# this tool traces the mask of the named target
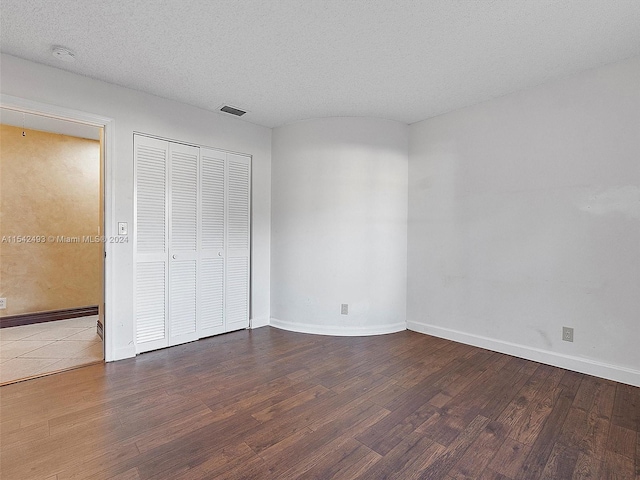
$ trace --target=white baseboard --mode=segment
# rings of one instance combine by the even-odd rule
[[[344,327],[332,325],[306,324],[294,322],[283,321],[272,317],[270,320],[270,325],[277,328],[300,333],[304,333],[337,336],[367,336],[393,333],[406,330],[406,322],[401,322],[389,325],[375,326],[362,326]]]
[[[608,364],[602,362],[549,351],[512,343],[423,323],[408,321],[406,327],[410,330],[486,349],[574,371],[631,385],[640,387],[640,371],[616,365]]]
[[[254,329],[262,327],[267,326],[270,324],[269,317],[264,317],[266,318],[252,318],[251,321],[251,329]]]

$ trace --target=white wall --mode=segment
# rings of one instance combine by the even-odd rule
[[[406,329],[406,250],[408,126],[393,121],[365,118],[326,118],[300,122],[274,129],[273,136],[272,190],[271,293],[272,325],[301,332],[347,335],[386,333]],[[349,315],[340,315],[341,303],[349,304]]]
[[[408,254],[408,324],[409,328],[640,386],[640,58],[635,58],[414,124],[410,129]],[[561,342],[562,325],[575,328],[575,343]]]
[[[252,256],[251,307],[253,324],[266,324],[269,318],[270,244],[271,129],[157,97],[2,54],[1,58],[0,85],[2,93],[8,95],[112,118],[115,122],[114,158],[107,159],[114,173],[115,187],[113,230],[116,222],[128,222],[131,230],[133,225],[133,132],[141,132],[197,144],[249,154],[253,156]],[[134,355],[133,340],[133,252],[131,243],[113,245],[114,281],[112,318],[114,319],[111,358],[118,359]],[[38,232],[23,232],[34,236]]]
[[[273,133],[273,173],[270,129],[2,54],[1,93],[115,118],[115,150],[111,165],[115,175],[114,221],[133,222],[133,131],[137,131],[253,155],[252,320],[263,325],[271,315],[274,326],[318,333],[355,334],[388,332],[404,328],[405,310],[409,328],[629,383],[640,385],[640,136],[640,59],[635,58],[418,123],[410,127],[385,120],[342,118],[313,120],[277,128]],[[133,355],[132,243],[113,246],[115,277],[113,359]],[[575,327],[575,343],[561,342],[561,325]],[[408,273],[407,264],[407,144],[409,143]],[[350,303],[349,316],[340,316],[340,303]]]

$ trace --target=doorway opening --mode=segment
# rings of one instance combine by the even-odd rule
[[[0,385],[104,361],[105,301],[105,152],[103,127],[2,106],[0,112]]]

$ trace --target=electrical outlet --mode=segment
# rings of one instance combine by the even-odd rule
[[[0,309],[6,309],[7,303],[7,302],[6,298],[0,298]]]
[[[341,304],[341,315],[348,315],[348,304]]]
[[[574,334],[574,329],[570,327],[563,327],[562,334],[562,339],[565,341],[569,342],[573,342]]]

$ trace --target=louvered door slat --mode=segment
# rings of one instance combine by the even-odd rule
[[[188,261],[175,261],[171,263],[170,272],[170,280],[171,284],[170,293],[170,330],[172,339],[191,334],[195,334],[196,330],[196,260]]]
[[[220,249],[224,249],[224,172],[225,154],[211,151],[203,150],[201,159],[202,163],[202,178],[201,182],[202,196],[202,248],[206,250]]]
[[[165,249],[166,183],[166,157],[167,151],[165,142],[164,148],[137,144],[136,153],[136,181],[137,203],[136,207],[137,213],[136,217],[137,225],[137,253],[163,253]]]
[[[169,223],[170,227],[169,278],[169,314],[168,327],[170,344],[175,345],[197,339],[197,289],[198,255],[198,229],[199,147],[171,143],[169,148],[170,166],[169,176],[170,188],[170,210]]]
[[[176,147],[172,146],[171,157],[171,250],[196,251],[197,247],[197,196],[198,186],[197,182],[198,156],[197,148],[190,147],[188,152],[174,151]]]
[[[142,343],[165,339],[165,266],[164,262],[146,262],[138,265],[136,273],[136,342]]]
[[[134,305],[135,344],[137,353],[167,346],[166,322],[167,262],[167,247],[166,211],[168,142],[138,136],[134,136],[135,187],[135,208],[134,241],[136,257],[134,281],[135,296]]]
[[[217,150],[201,148],[200,154],[201,162],[201,178],[200,182],[201,196],[201,240],[200,263],[201,267],[199,291],[199,302],[200,308],[198,332],[201,337],[224,333],[224,312],[225,230],[225,168],[227,153]]]
[[[251,166],[249,157],[229,153],[227,160],[227,209],[226,236],[227,240],[226,251],[225,300],[225,326],[226,332],[249,327],[249,287],[250,209]]]
[[[249,228],[250,212],[249,208],[250,174],[250,169],[249,164],[231,157],[228,166],[228,220],[227,224],[228,230],[227,236],[229,249],[246,249],[249,245]]]
[[[201,261],[201,314],[200,318],[201,336],[206,336],[224,332],[224,259],[220,258],[206,258]]]
[[[249,279],[248,258],[238,257],[233,258],[229,258],[227,262],[226,289],[226,307],[225,311],[228,330],[233,330],[248,327],[248,295]]]

